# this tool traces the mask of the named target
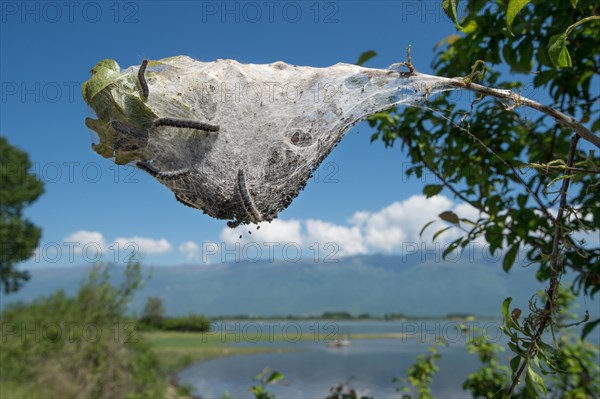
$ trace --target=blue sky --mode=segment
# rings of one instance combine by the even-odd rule
[[[175,202],[170,191],[139,170],[117,166],[90,150],[96,134],[85,127],[84,118],[95,116],[81,97],[80,88],[94,65],[105,57],[115,59],[123,69],[142,61],[184,54],[203,61],[228,58],[248,63],[269,63],[280,60],[292,64],[325,67],[340,62],[354,63],[363,51],[375,50],[379,55],[366,66],[382,68],[405,59],[405,47],[412,45],[413,64],[422,72],[429,73],[435,43],[456,31],[437,1],[260,2],[144,2],[78,2],[70,6],[60,2],[2,2],[0,59],[2,88],[0,133],[12,143],[28,152],[36,173],[46,182],[46,192],[26,213],[43,231],[40,256],[24,266],[67,265],[95,258],[94,248],[102,248],[104,260],[122,260],[130,251],[123,247],[128,241],[137,243],[147,263],[161,265],[204,261],[207,242],[230,245],[269,240],[300,243],[303,248],[318,241],[322,257],[328,242],[337,243],[336,255],[389,252],[408,240],[415,240],[422,225],[442,211],[454,208],[472,216],[472,210],[451,200],[450,193],[427,202],[420,195],[423,184],[436,182],[432,176],[409,180],[401,174],[409,162],[398,149],[385,149],[381,142],[370,143],[371,130],[365,122],[354,127],[331,154],[308,185],[276,222],[251,235],[228,230],[224,221],[216,220]],[[71,259],[65,242],[96,243],[84,259],[74,248],[75,257]],[[217,263],[219,256],[207,260]]]

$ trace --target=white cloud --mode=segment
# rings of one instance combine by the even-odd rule
[[[115,239],[114,242],[118,244],[120,248],[127,248],[124,246],[129,245],[129,246],[133,245],[135,247],[135,251],[144,254],[151,254],[155,255],[164,254],[172,251],[172,246],[167,240],[163,238],[159,240],[144,237],[134,236],[132,237],[120,237]]]
[[[261,223],[261,229],[256,231],[254,226],[241,226],[235,229],[225,228],[221,233],[221,238],[228,248],[238,243],[242,245],[251,242],[263,245],[268,242],[275,242],[282,246],[292,243],[301,246],[304,254],[314,254],[316,243],[322,251],[332,243],[336,245],[335,253],[339,256],[346,256],[381,252],[388,253],[399,253],[406,243],[429,244],[434,233],[448,224],[439,219],[438,215],[445,211],[454,211],[459,217],[477,220],[479,212],[468,204],[456,204],[447,197],[440,195],[428,198],[422,195],[414,195],[403,201],[395,202],[384,208],[374,212],[359,211],[350,216],[347,224],[336,224],[328,221],[312,219],[302,220],[283,220],[277,219],[271,223]],[[450,229],[435,239],[442,245],[450,242],[462,233],[456,229]],[[422,238],[418,234],[425,224],[433,220],[438,222],[425,231]]]
[[[179,247],[179,252],[180,252],[185,255],[186,259],[189,260],[195,259],[198,253],[199,247],[196,243],[195,243],[191,241],[189,241],[182,243]]]
[[[454,206],[454,211],[460,219],[464,218],[468,219],[473,222],[477,222],[481,214],[479,210],[467,203],[462,203]]]
[[[393,252],[401,248],[403,243],[413,242],[430,241],[435,229],[429,228],[421,239],[419,233],[425,224],[433,220],[439,220],[438,215],[443,211],[451,210],[453,203],[447,197],[438,195],[430,198],[420,195],[414,195],[401,202],[396,202],[374,213],[357,212],[350,220],[360,225],[366,242],[373,251]]]
[[[302,245],[301,222],[297,220],[286,220],[276,219],[269,223],[265,222],[259,224],[260,229],[256,230],[256,225],[242,225],[232,229],[227,227],[222,230],[220,237],[225,243],[236,243],[240,242],[240,235],[242,236],[242,240],[247,241],[273,242],[280,243],[293,243]]]
[[[351,215],[346,224],[338,224],[323,220],[314,219],[298,220],[286,220],[276,219],[270,223],[262,222],[258,230],[255,225],[243,225],[233,229],[226,227],[220,233],[221,243],[214,243],[215,253],[210,253],[223,261],[228,260],[217,254],[224,249],[238,248],[241,256],[259,244],[263,259],[267,256],[283,257],[286,246],[300,248],[304,257],[334,253],[337,257],[374,253],[400,253],[406,244],[429,245],[433,234],[449,224],[440,220],[438,215],[445,211],[453,211],[461,218],[467,218],[474,221],[478,219],[480,213],[468,204],[463,203],[457,204],[447,197],[440,195],[428,198],[422,195],[414,195],[403,201],[398,201],[374,212],[358,211]],[[109,247],[103,235],[99,232],[80,230],[68,236],[64,242],[78,242],[76,249],[80,254],[85,245],[92,245],[105,252],[114,245],[122,250],[134,249],[141,254],[160,255],[173,251],[172,246],[166,238],[156,239],[137,236],[116,238]],[[202,251],[199,244],[192,241],[185,241],[178,246],[179,253],[187,260],[198,259]],[[443,245],[447,244],[463,232],[451,228],[435,240]],[[421,238],[419,234],[424,225],[433,220],[438,222],[430,226]]]
[[[366,246],[362,235],[358,226],[349,227],[337,225],[319,220],[310,219],[306,221],[306,229],[305,244],[309,246],[316,242],[320,247],[327,250],[326,246],[332,243],[336,246],[336,255],[341,256],[348,256],[360,254],[365,254],[369,251]]]
[[[105,240],[103,234],[99,232],[83,230],[79,230],[66,237],[63,241],[67,246],[72,246],[76,254],[81,254],[84,247],[87,251],[90,247],[91,248],[95,249],[101,253],[107,251],[107,245]]]

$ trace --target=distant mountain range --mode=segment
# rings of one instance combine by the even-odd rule
[[[507,297],[513,297],[513,304],[525,310],[532,295],[546,286],[535,279],[535,269],[514,266],[509,275],[502,271],[501,265],[484,261],[443,263],[399,256],[370,255],[341,258],[338,263],[314,263],[309,260],[293,263],[278,261],[271,263],[244,263],[143,267],[145,275],[151,273],[151,278],[137,295],[131,305],[131,312],[140,312],[148,296],[157,296],[163,299],[168,315],[181,315],[193,312],[210,316],[247,314],[256,316],[319,315],[326,311],[346,311],[356,315],[364,313],[381,316],[386,313],[400,313],[413,316],[444,316],[450,313],[468,313],[480,316],[499,316],[502,301]],[[28,302],[41,295],[48,295],[62,288],[69,294],[74,293],[91,266],[53,268],[44,266],[31,270],[32,278],[18,293],[0,296],[2,306],[15,301]],[[600,312],[589,298],[586,306],[582,299],[578,314],[588,309],[593,316]],[[121,280],[123,266],[110,265],[115,281]]]

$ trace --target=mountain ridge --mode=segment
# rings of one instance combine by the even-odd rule
[[[508,274],[503,271],[500,263],[495,264],[481,259],[477,261],[437,262],[433,259],[412,259],[398,255],[362,255],[342,258],[336,263],[316,263],[309,259],[293,263],[277,260],[271,262],[210,264],[204,265],[142,266],[143,275],[152,274],[141,291],[137,293],[130,306],[130,311],[139,314],[148,296],[162,297],[168,315],[199,313],[209,316],[246,315],[262,316],[277,315],[318,315],[326,311],[345,311],[357,315],[363,313],[378,315],[393,313],[425,317],[444,316],[450,313],[469,313],[479,316],[499,316],[502,300],[511,295],[514,305],[526,310],[530,297],[546,286],[535,279],[535,269],[515,266]],[[1,306],[18,301],[28,302],[41,295],[49,295],[61,288],[71,295],[75,293],[79,284],[90,269],[91,264],[59,268],[41,267],[30,270],[33,278],[18,292],[10,295],[2,294]],[[123,265],[109,264],[113,281],[118,284],[122,275]]]

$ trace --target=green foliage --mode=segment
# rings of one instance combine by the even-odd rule
[[[429,354],[425,355],[425,354],[418,355],[414,364],[408,369],[406,381],[409,385],[403,388],[397,388],[397,391],[409,392],[414,391],[414,396],[409,393],[404,394],[402,398],[405,399],[434,399],[431,393],[430,385],[435,375],[439,370],[439,367],[436,362],[441,356],[438,352],[437,347],[433,346],[429,348]],[[395,378],[394,381],[400,381],[399,379]]]
[[[260,385],[256,385],[249,388],[249,392],[250,392],[254,395],[256,399],[275,399],[275,395],[274,395],[266,390],[266,386],[276,384],[279,380],[283,379],[283,375],[276,371],[271,371],[266,367],[261,373],[254,377],[254,380],[258,381]]]
[[[165,311],[164,306],[161,299],[157,297],[148,297],[142,313],[141,322],[146,324],[150,326],[158,326],[164,321],[165,315]]]
[[[463,389],[470,392],[474,398],[480,398],[501,397],[510,383],[511,373],[507,366],[500,364],[499,357],[499,353],[504,352],[504,347],[489,341],[487,337],[483,335],[477,335],[469,340],[466,345],[469,353],[477,354],[483,366],[474,373],[470,374],[463,385]]]
[[[460,29],[461,27],[458,20],[457,9],[458,4],[458,0],[443,0],[442,3],[442,7],[446,14],[455,22],[456,26]]]
[[[566,43],[567,37],[566,32],[561,34],[555,35],[550,38],[548,48],[548,53],[551,60],[554,65],[558,67],[572,67],[572,60],[568,51],[566,47]]]
[[[552,398],[556,398],[573,399],[597,397],[600,392],[600,379],[599,352],[598,347],[582,340],[565,334],[560,339],[559,344],[556,365],[561,372],[553,374],[550,379],[552,384],[549,390]]]
[[[344,320],[353,319],[353,315],[348,312],[344,311],[327,311],[322,313],[321,318],[324,319],[337,319]]]
[[[374,51],[372,50],[368,50],[370,51],[363,52],[359,57],[356,63],[355,64],[360,66],[364,65],[367,61],[376,56],[378,54]]]
[[[505,248],[503,270],[509,271],[521,256],[522,265],[537,265],[539,281],[550,280],[548,297],[533,297],[529,306],[530,314],[520,320],[521,309],[510,309],[510,298],[503,303],[504,331],[510,339],[508,346],[515,354],[510,363],[512,373],[507,380],[507,369],[499,365],[495,357],[486,357],[483,368],[464,384],[476,396],[495,395],[494,390],[513,396],[539,397],[550,393],[544,375],[551,373],[565,377],[559,358],[571,350],[544,342],[546,330],[555,330],[563,317],[559,311],[568,305],[559,283],[561,274],[567,269],[576,275],[574,289],[592,297],[600,290],[600,249],[572,237],[585,235],[600,226],[600,192],[597,188],[600,158],[597,151],[570,139],[574,134],[543,114],[524,114],[514,109],[521,104],[510,105],[480,96],[457,102],[454,93],[445,92],[430,98],[428,107],[397,110],[373,115],[368,122],[378,130],[371,138],[391,147],[396,144],[412,159],[414,165],[407,170],[408,176],[423,177],[425,168],[431,170],[438,180],[424,185],[423,193],[428,197],[438,194],[446,187],[461,201],[468,203],[480,212],[478,220],[469,221],[445,212],[438,216],[448,225],[434,233],[435,239],[451,227],[465,232],[444,250],[443,257],[482,238],[488,243],[489,253]],[[600,129],[599,109],[593,106],[598,100],[598,92],[590,88],[600,66],[600,30],[597,26],[600,3],[590,0],[533,2],[525,0],[496,1],[494,5],[482,0],[443,0],[442,6],[461,32],[439,42],[432,66],[436,75],[451,77],[463,76],[466,84],[476,81],[485,86],[520,92],[527,88],[523,96],[551,97],[552,107],[575,117],[596,133]],[[470,348],[479,353],[494,352],[500,348],[473,341]],[[593,321],[583,327],[583,334],[588,334],[600,323]],[[529,87],[522,82],[512,80],[521,73],[524,81],[535,75]],[[526,388],[519,393],[514,389],[523,377]],[[505,64],[513,74],[508,80],[501,71]],[[459,3],[468,5],[459,18]],[[569,391],[561,391],[557,397],[570,395]],[[558,217],[548,210],[558,208]]]
[[[565,324],[568,319],[572,317],[570,313],[575,297],[571,291],[559,287],[553,302],[555,307],[549,311],[545,308],[538,308],[535,296],[530,302],[530,315],[521,321],[519,318],[520,312],[510,311],[511,298],[505,299],[502,309],[504,320],[503,331],[510,339],[508,346],[516,355],[510,362],[513,378],[521,367],[526,371],[523,395],[533,398],[549,396],[559,398],[582,398],[593,397],[592,393],[600,393],[600,367],[597,363],[598,349],[595,345],[572,337],[572,328],[581,323]],[[552,344],[544,341],[538,334],[538,326],[543,320],[548,318],[548,312],[555,313],[551,318],[555,321],[552,325]],[[544,303],[547,299],[547,293],[541,292],[538,296]],[[560,339],[556,338],[560,333]]]
[[[571,31],[583,23],[590,21],[596,21],[600,20],[600,16],[593,16],[591,17],[585,18],[568,27],[567,30],[563,33],[552,36],[549,41],[548,49],[548,53],[553,64],[557,67],[572,67],[572,60],[570,55],[566,46],[567,42],[567,38]]]
[[[550,262],[555,225],[548,210],[558,206],[557,187],[553,184],[564,177],[571,133],[544,115],[532,111],[522,118],[495,100],[478,97],[456,102],[456,93],[446,92],[431,97],[427,108],[406,108],[373,115],[368,122],[378,130],[372,137],[390,147],[398,144],[413,162],[406,175],[424,178],[424,168],[433,171],[437,181],[427,181],[422,190],[427,197],[438,194],[448,187],[460,201],[468,203],[480,211],[479,219],[468,225],[460,223],[466,233],[451,245],[451,250],[458,250],[482,238],[489,244],[490,253],[506,248],[504,266],[507,271],[517,263],[539,265],[538,277],[542,282],[550,277]],[[497,2],[497,8],[482,0],[468,1],[464,16],[456,22],[462,27],[472,27],[441,41],[432,64],[435,74],[448,77],[467,76],[486,86],[527,91],[522,94],[542,98],[546,93],[557,108],[580,119],[594,131],[600,130],[599,109],[592,106],[598,100],[590,84],[598,72],[600,32],[596,22],[589,22],[578,29],[568,49],[574,61],[571,69],[556,69],[547,53],[550,38],[565,32],[574,22],[599,13],[600,4],[589,0],[578,1],[575,10],[570,2],[558,1],[531,2],[519,10],[511,25],[514,36],[509,33],[506,24],[507,2]],[[576,287],[591,295],[600,290],[600,248],[575,240],[574,235],[584,235],[600,223],[600,192],[597,188],[598,152],[582,146],[575,153],[574,168],[570,177],[570,196],[562,227],[561,266],[576,273]],[[504,63],[515,75],[523,74],[523,81],[535,75],[530,86],[507,79],[499,70]],[[444,1],[444,9],[455,19],[458,1]],[[474,74],[473,65],[479,60],[485,62],[487,72]]]
[[[161,330],[168,331],[193,332],[206,332],[210,331],[210,321],[203,316],[199,315],[191,314],[187,316],[173,317],[165,318],[161,324],[157,327]]]
[[[125,309],[135,291],[141,286],[141,276],[138,264],[131,264],[126,268],[124,282],[118,287],[110,286],[108,268],[96,266],[82,283],[76,296],[70,298],[60,291],[48,297],[39,299],[30,304],[9,305],[1,314],[1,338],[0,363],[3,369],[0,378],[4,395],[12,397],[93,398],[137,398],[160,397],[165,387],[165,379],[159,374],[159,361],[149,345],[137,331],[135,323],[124,315]],[[4,391],[5,386],[10,387],[10,391]]]
[[[206,332],[210,331],[210,321],[202,315],[191,314],[186,316],[170,317],[166,317],[164,306],[161,299],[156,297],[148,297],[140,321],[140,328],[144,330],[179,331],[180,332]]]
[[[511,28],[514,20],[516,16],[522,8],[526,6],[531,0],[510,0],[507,7],[506,22],[508,30],[512,35]]]
[[[31,164],[26,153],[10,145],[5,137],[0,137],[0,284],[0,289],[8,293],[17,291],[30,277],[28,272],[16,269],[16,264],[30,258],[41,237],[41,230],[22,216],[23,209],[35,201],[44,191],[43,184],[37,177],[29,173]]]

